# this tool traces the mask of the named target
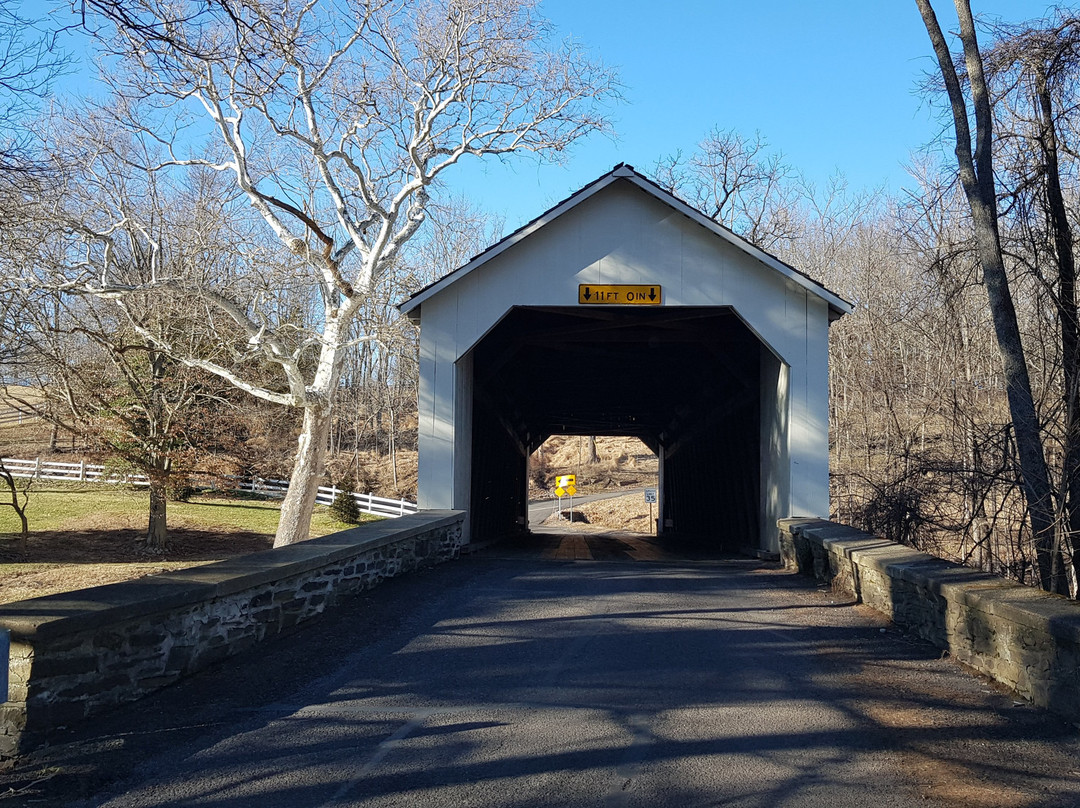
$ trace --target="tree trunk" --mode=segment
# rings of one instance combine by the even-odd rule
[[[149,447],[149,462],[147,471],[150,498],[147,531],[145,539],[145,551],[157,554],[166,551],[168,542],[167,521],[167,497],[172,461],[163,446],[168,442],[165,425],[165,403],[162,388],[162,381],[166,374],[167,358],[163,352],[150,350],[149,356],[151,377],[146,413],[147,422],[145,440]]]
[[[587,449],[588,447],[587,464],[595,464],[599,463],[600,459],[598,455],[596,444],[596,437],[591,435],[588,438]]]
[[[329,408],[316,404],[305,406],[302,429],[298,439],[298,445],[288,490],[282,504],[280,519],[274,543],[276,548],[307,539],[325,458],[328,432],[331,423]]]
[[[168,472],[161,474],[152,472],[149,476],[149,488],[150,496],[149,515],[145,549],[152,553],[160,553],[166,551],[168,543],[167,520],[167,496]]]
[[[332,425],[331,410],[344,365],[346,320],[337,312],[329,317],[323,331],[323,342],[317,367],[311,383],[306,389],[303,407],[303,420],[288,490],[282,504],[278,528],[275,537],[274,548],[307,540],[321,476],[323,472],[330,430]]]

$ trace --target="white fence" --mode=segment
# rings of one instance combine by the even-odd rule
[[[33,413],[29,412],[25,412],[16,408],[8,408],[0,411],[0,427],[9,426],[15,426],[34,421],[39,421],[40,417]]]
[[[9,458],[2,458],[1,462],[13,477],[111,484],[125,484],[137,487],[148,486],[148,478],[144,475],[118,473],[101,465],[88,464],[83,461],[72,463],[43,461],[39,458],[32,460]],[[248,493],[273,498],[283,498],[288,488],[288,481],[254,478],[246,479],[228,476],[223,478],[216,478],[210,487],[219,491]],[[361,512],[379,516],[396,517],[417,513],[417,504],[407,501],[354,493],[354,497]],[[319,504],[330,505],[341,490],[334,487],[319,486],[316,500]],[[224,485],[218,482],[224,478]]]

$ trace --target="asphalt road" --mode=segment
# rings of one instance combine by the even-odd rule
[[[1074,728],[1015,702],[865,611],[835,598],[806,580],[754,561],[673,562],[556,562],[495,547],[466,559],[391,581],[301,631],[74,732],[57,735],[52,746],[8,776],[11,804],[127,807],[181,805],[241,808],[360,806],[755,806],[1064,806],[1080,804],[1080,745]]]

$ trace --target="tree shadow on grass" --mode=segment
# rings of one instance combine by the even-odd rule
[[[145,551],[144,531],[130,528],[82,530],[32,531],[29,535],[25,553],[21,553],[17,539],[0,539],[0,564],[70,564],[143,563],[150,559],[161,561],[209,561],[269,549],[274,541],[271,534],[225,529],[193,529],[180,527],[169,529],[169,547],[163,552],[150,555]]]

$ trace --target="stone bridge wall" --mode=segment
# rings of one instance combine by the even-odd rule
[[[330,607],[339,600],[408,570],[455,558],[461,550],[463,511],[431,511],[370,524],[301,543],[207,565],[79,591],[0,605],[0,630],[10,630],[9,700],[0,705],[0,758],[13,756],[43,741],[52,729],[67,726],[120,703],[130,701],[282,632]]]
[[[940,647],[964,663],[1002,683],[1029,700],[1075,722],[1080,720],[1080,603],[954,564],[840,524],[814,519],[787,519],[779,521],[781,552],[786,566],[817,577],[890,617],[897,624]]]

